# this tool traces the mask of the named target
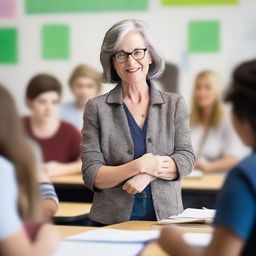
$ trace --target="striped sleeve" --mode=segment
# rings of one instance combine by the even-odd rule
[[[44,183],[39,183],[40,190],[41,194],[43,200],[50,199],[54,200],[58,206],[59,202],[59,201],[54,187],[52,183],[42,182]]]

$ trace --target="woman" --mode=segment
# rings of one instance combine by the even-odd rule
[[[100,57],[106,82],[117,83],[116,87],[108,93],[90,100],[85,107],[82,149],[82,164],[83,178],[86,186],[95,192],[91,211],[89,216],[94,222],[104,224],[111,224],[131,220],[151,220],[162,219],[174,214],[178,214],[183,210],[181,196],[180,180],[191,171],[194,161],[194,156],[191,144],[188,120],[189,116],[183,98],[175,94],[157,91],[150,80],[155,77],[159,76],[164,68],[164,61],[155,44],[148,28],[141,20],[124,20],[113,25],[107,32],[102,44]]]
[[[213,71],[207,70],[199,73],[196,78],[195,81],[194,91],[192,100],[191,123],[191,132],[192,144],[195,151],[197,161],[195,164],[195,168],[205,172],[209,172],[229,170],[231,168],[242,158],[249,153],[249,150],[243,146],[232,126],[231,121],[225,113],[221,99],[221,80],[218,74]]]
[[[213,233],[213,237],[208,247],[202,251],[198,251],[192,248],[183,241],[182,234],[175,228],[165,228],[162,232],[159,241],[160,245],[172,256],[180,255],[178,256],[189,255],[194,256],[199,255],[216,256],[214,255],[223,256],[230,255],[234,256],[243,255],[241,256],[255,255],[256,251],[256,155],[255,151],[256,147],[256,118],[255,114],[256,104],[256,59],[242,64],[234,71],[231,87],[225,99],[232,104],[232,118],[234,126],[244,144],[252,148],[254,152],[247,157],[231,170],[224,185],[220,195],[214,222],[215,229]]]
[[[42,214],[38,189],[35,177],[35,169],[36,167],[34,157],[22,132],[20,121],[13,101],[10,95],[4,87],[0,85],[0,118],[1,122],[0,131],[0,170],[1,174],[0,183],[0,203],[1,207],[0,216],[0,255],[10,256],[23,255],[29,256],[40,255],[52,255],[55,250],[58,243],[58,238],[56,230],[49,224],[44,224],[38,229],[38,223],[44,221]],[[37,233],[33,234],[32,229],[37,229]],[[29,231],[31,241],[25,230]],[[34,222],[32,226],[29,223]]]
[[[75,97],[75,101],[64,104],[61,108],[60,117],[64,120],[70,122],[80,130],[81,130],[83,123],[83,116],[84,108],[88,100],[96,96],[101,90],[102,85],[101,80],[101,76],[99,72],[94,68],[84,64],[76,67],[72,73],[69,80],[69,85],[72,92]]]
[[[74,126],[66,122],[62,121],[58,118],[58,112],[61,94],[61,85],[54,77],[46,74],[40,74],[32,78],[29,83],[26,90],[26,99],[27,105],[32,112],[32,116],[23,118],[24,126],[28,136],[40,145],[43,156],[44,163],[43,167],[49,176],[53,176],[62,175],[80,172],[81,165],[79,157],[81,152],[80,150],[81,136],[80,134]]]

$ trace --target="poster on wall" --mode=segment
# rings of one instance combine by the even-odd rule
[[[161,0],[162,5],[165,6],[185,6],[202,5],[230,5],[239,4],[239,1],[241,0]]]
[[[18,62],[18,46],[17,48],[18,33],[16,28],[0,28],[0,64],[14,64]]]
[[[15,16],[15,12],[16,0],[0,0],[0,18],[13,18]]]
[[[67,0],[25,0],[25,9],[27,14],[32,14],[55,13],[63,13],[86,12],[94,12],[115,11],[143,11],[147,10],[149,5],[148,0],[101,0],[75,0],[77,1]]]
[[[70,58],[70,49],[69,30],[69,26],[65,25],[44,25],[42,28],[42,58],[48,60],[66,60]]]
[[[191,53],[216,53],[220,51],[220,22],[218,21],[191,21],[188,25],[188,52]]]

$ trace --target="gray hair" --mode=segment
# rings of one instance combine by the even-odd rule
[[[101,48],[100,58],[101,64],[103,68],[103,78],[105,82],[110,83],[115,83],[121,81],[121,80],[114,68],[112,62],[112,58],[121,42],[126,35],[131,32],[137,32],[141,34],[145,41],[147,45],[148,51],[152,59],[152,64],[150,64],[149,69],[147,76],[148,79],[156,78],[160,76],[164,70],[165,66],[164,58],[161,53],[158,49],[155,41],[149,28],[143,21],[135,19],[126,19],[115,24],[106,32]]]

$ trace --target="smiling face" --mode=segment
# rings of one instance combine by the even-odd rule
[[[127,61],[123,63],[117,63],[115,59],[113,57],[113,66],[123,83],[131,84],[132,83],[144,82],[146,81],[147,73],[148,75],[149,66],[152,62],[151,56],[149,55],[148,50],[145,52],[145,56],[143,59],[137,60],[135,60],[130,54]],[[142,49],[147,48],[147,46],[141,34],[136,32],[131,32],[126,35],[121,42],[116,52],[122,51],[130,53],[137,49]]]
[[[46,92],[42,93],[32,100],[27,100],[28,107],[32,110],[32,115],[36,117],[37,119],[41,121],[45,121],[49,119],[53,119],[57,118],[59,107],[60,101],[60,97],[58,93],[54,91],[48,91],[50,92]]]

